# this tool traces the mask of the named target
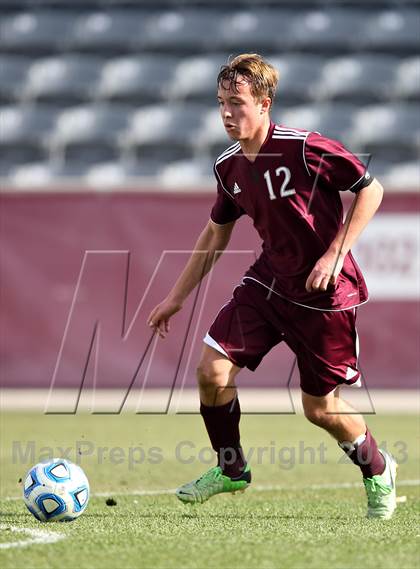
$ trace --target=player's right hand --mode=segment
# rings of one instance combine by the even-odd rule
[[[149,326],[157,332],[161,338],[165,338],[170,329],[169,321],[172,316],[182,308],[181,304],[169,298],[167,298],[156,306],[151,312],[147,320]]]

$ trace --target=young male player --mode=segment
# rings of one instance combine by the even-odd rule
[[[367,290],[360,270],[353,258],[350,249],[379,206],[384,192],[379,182],[371,177],[361,162],[338,142],[317,133],[273,124],[269,115],[278,80],[278,72],[257,54],[242,54],[222,67],[217,80],[220,111],[225,130],[235,143],[217,158],[214,167],[217,184],[217,196],[208,222],[198,239],[194,251],[170,293],[150,314],[148,322],[163,338],[169,330],[169,321],[227,246],[236,221],[243,213],[250,216],[263,242],[261,255],[233,291],[232,300],[222,307],[206,335],[197,374],[201,404],[200,410],[213,448],[218,455],[218,464],[199,478],[178,488],[176,496],[186,503],[202,503],[215,494],[246,489],[251,481],[250,468],[244,458],[239,435],[240,407],[234,379],[243,366],[255,370],[267,352],[283,340],[297,356],[305,417],[313,423],[328,431],[361,471],[368,498],[368,517],[391,518],[396,506],[395,480],[397,464],[390,455],[379,448],[362,417],[340,397],[338,386],[356,383],[360,378],[357,362],[357,336],[355,328],[355,308],[367,301]],[[344,224],[340,191],[352,191],[356,197]]]

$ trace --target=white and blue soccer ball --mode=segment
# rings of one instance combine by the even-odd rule
[[[23,495],[25,504],[30,512],[40,521],[72,521],[81,515],[86,508],[89,500],[89,483],[81,467],[65,459],[56,458],[46,462],[37,464],[28,471],[23,484]]]

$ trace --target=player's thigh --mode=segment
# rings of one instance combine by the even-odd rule
[[[231,300],[223,306],[217,315],[204,339],[204,342],[226,356],[238,368],[246,367],[254,372],[265,355],[276,345],[283,340],[283,335],[281,323],[278,319],[273,318],[274,312],[273,305],[268,301],[266,292],[258,287],[247,285],[239,285],[234,291]]]
[[[312,396],[322,397],[334,391],[339,385],[355,383],[360,378],[360,373],[357,367],[357,333],[355,327],[355,316],[353,311],[328,312],[314,311],[309,309],[299,308],[299,317],[294,320],[294,327],[290,344],[297,357],[297,361],[300,373],[302,391]]]
[[[203,386],[220,385],[225,386],[233,383],[235,376],[240,372],[241,368],[233,363],[224,355],[204,342],[197,369],[197,379],[200,385]]]

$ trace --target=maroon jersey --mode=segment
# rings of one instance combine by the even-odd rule
[[[326,291],[307,292],[305,288],[306,281],[316,262],[327,250],[343,223],[343,209],[339,191],[350,190],[356,192],[370,183],[371,178],[364,165],[339,142],[326,138],[318,133],[285,127],[271,123],[267,137],[253,164],[243,155],[239,142],[229,147],[215,162],[214,169],[218,185],[216,201],[212,209],[211,218],[217,225],[234,221],[244,214],[249,215],[263,242],[261,255],[245,274],[244,280],[253,280],[270,289],[286,299],[309,307],[327,310],[339,310],[351,308],[368,300],[367,290],[362,274],[351,253],[347,255],[336,285],[330,285]]]

